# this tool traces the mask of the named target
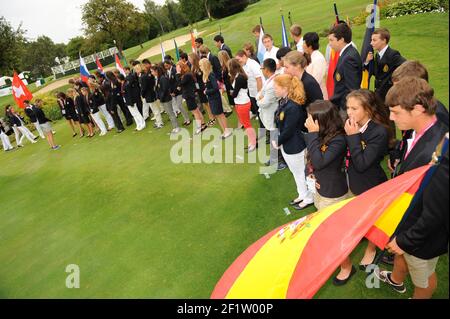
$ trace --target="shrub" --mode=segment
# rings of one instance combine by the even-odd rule
[[[408,0],[395,3],[386,7],[381,10],[381,17],[389,19],[401,16],[431,12],[443,12],[448,11],[448,0]]]

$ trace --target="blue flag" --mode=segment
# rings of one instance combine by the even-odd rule
[[[288,36],[286,30],[285,24],[284,17],[285,16],[281,15],[282,23],[282,46],[285,47],[289,47],[289,43]]]

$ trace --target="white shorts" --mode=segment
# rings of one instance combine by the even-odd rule
[[[435,271],[436,267],[439,257],[436,257],[428,260],[419,258],[406,253],[404,253],[404,257],[406,262],[408,266],[409,273],[411,277],[413,283],[415,287],[426,289],[424,288],[428,288],[428,282],[429,278]]]

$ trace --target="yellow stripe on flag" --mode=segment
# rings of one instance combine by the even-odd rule
[[[381,230],[390,238],[394,232],[399,224],[404,214],[408,208],[413,198],[413,194],[403,193],[392,203],[375,223],[374,226]]]
[[[230,299],[255,298],[285,298],[289,285],[291,279],[304,248],[313,233],[320,225],[324,221],[331,215],[354,198],[351,198],[328,207],[316,213],[311,214],[291,223],[285,227],[284,238],[278,233],[269,239],[249,262],[231,287],[226,297]]]
[[[362,74],[362,79],[360,87],[363,89],[368,89],[369,87],[369,74],[368,70],[364,70]]]

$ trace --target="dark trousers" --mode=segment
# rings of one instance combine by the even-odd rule
[[[257,103],[256,98],[252,97],[250,97],[251,103],[251,112],[256,115],[258,114],[258,107]]]
[[[115,126],[118,131],[120,130],[124,130],[124,128],[121,120],[118,113],[117,106],[115,106],[115,110],[110,110],[109,112],[111,115],[113,119]]]
[[[143,102],[141,98],[139,96],[137,99],[137,105],[138,111],[139,111],[142,116],[143,114]]]
[[[125,117],[126,121],[126,125],[129,126],[133,124],[133,118],[127,106],[126,106],[124,101],[120,97],[117,102]]]

